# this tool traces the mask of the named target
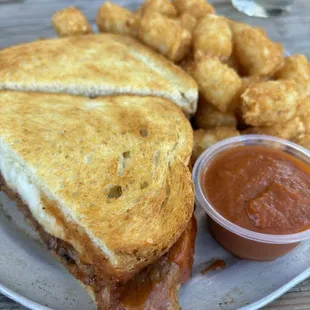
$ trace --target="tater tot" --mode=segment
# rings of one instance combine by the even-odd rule
[[[167,57],[169,59],[175,62],[177,62],[184,58],[188,53],[190,49],[191,41],[191,34],[178,23],[173,20],[166,17],[158,13],[151,13],[144,15],[140,22],[138,37],[143,42],[148,46],[156,50]]]
[[[197,20],[205,16],[205,15],[215,13],[215,11],[214,7],[205,0],[174,0],[173,3],[177,10],[179,14],[180,15],[184,13],[188,13],[196,18]]]
[[[196,61],[194,66],[190,69],[190,73],[196,81],[198,83],[200,91],[207,102],[213,105],[222,112],[226,112],[230,109],[234,99],[238,92],[242,84],[241,79],[235,71],[226,65],[222,63],[219,59],[205,56]]]
[[[141,12],[142,16],[147,13],[150,12],[152,13],[157,12],[168,17],[172,18],[177,16],[177,12],[176,9],[172,3],[167,0],[147,0],[142,4],[141,8]]]
[[[215,128],[206,130],[201,129],[197,130],[194,131],[194,144],[191,162],[192,162],[193,165],[194,163],[203,151],[211,146],[216,143],[227,138],[241,135],[240,134],[238,130],[237,130],[233,127],[217,127],[219,128]]]
[[[243,70],[246,75],[271,75],[283,65],[283,49],[282,45],[271,41],[261,29],[244,26],[242,31],[241,29],[233,31],[234,53]]]
[[[306,133],[310,134],[310,115],[302,115],[304,116],[300,116],[300,118],[303,123],[305,129],[305,133]]]
[[[106,2],[99,8],[96,19],[96,22],[100,32],[109,32],[119,34],[129,35],[135,37],[137,34],[139,23],[139,18],[128,10],[120,6],[113,4],[109,2]]]
[[[86,18],[81,11],[74,7],[69,7],[71,8],[66,8],[62,10],[55,13],[52,18],[52,23],[55,30],[58,35],[62,37],[83,35],[87,34],[92,33],[91,27]]]
[[[304,124],[299,117],[294,117],[294,118],[286,122],[273,125],[274,126],[266,127],[254,127],[246,130],[244,133],[259,134],[264,134],[278,137],[284,139],[290,140],[296,137],[296,136],[305,132],[305,128]]]
[[[221,112],[201,98],[200,99],[198,103],[198,109],[196,113],[194,118],[196,126],[199,128],[204,129],[209,129],[211,128],[227,126],[236,127],[237,123],[237,119],[233,113],[225,113]]]
[[[309,96],[303,97],[301,101],[300,99],[299,115],[302,116],[309,117],[309,121],[310,119],[310,94]],[[309,125],[310,127],[310,124]]]
[[[310,150],[310,134],[302,134],[298,136],[292,141]]]
[[[180,22],[183,28],[187,30],[192,34],[197,25],[197,19],[193,16],[187,13],[183,13],[180,17],[179,16]]]
[[[242,120],[242,118],[241,113],[242,115],[241,108],[241,101],[242,103],[241,95],[252,85],[254,85],[260,83],[264,81],[267,81],[267,78],[265,76],[261,76],[257,75],[258,76],[253,76],[245,77],[241,78],[242,84],[237,95],[235,96],[232,107],[233,111],[237,114],[237,118],[241,117]]]
[[[310,134],[310,96],[303,98],[300,103],[299,116],[303,123],[305,128],[305,132],[308,134]]]
[[[298,91],[301,95],[306,96],[310,95],[310,71],[307,58],[303,55],[292,55],[284,59],[284,65],[280,70],[275,73],[275,77],[279,79],[287,79],[292,80],[296,82]]]
[[[280,81],[271,81],[263,82],[250,86],[241,96],[242,99],[241,108],[243,114],[243,118],[246,124],[254,126],[271,126],[278,123],[283,123],[293,118],[297,113],[299,107],[300,99],[298,92],[297,92],[295,83],[288,80],[284,80]]]
[[[216,15],[210,14],[200,19],[195,30],[193,34],[193,45],[195,58],[204,55],[218,57],[222,59],[227,59],[231,55],[232,51],[232,33],[230,28],[225,18]]]

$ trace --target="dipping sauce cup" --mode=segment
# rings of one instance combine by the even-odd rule
[[[310,228],[296,233],[286,234],[267,234],[246,229],[233,223],[219,213],[208,198],[205,187],[205,178],[212,163],[221,153],[234,150],[232,149],[244,146],[253,146],[281,151],[294,158],[308,167],[310,167],[310,152],[306,149],[298,145],[282,139],[264,135],[245,135],[224,140],[207,149],[197,160],[193,169],[193,180],[195,185],[196,197],[196,205],[202,207],[208,215],[209,225],[210,230],[215,239],[226,249],[238,257],[247,259],[264,261],[276,259],[292,250],[302,241],[310,239]],[[223,191],[222,195],[226,195]]]

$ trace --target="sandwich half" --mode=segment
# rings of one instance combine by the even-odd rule
[[[175,292],[178,286],[190,272],[192,261],[195,227],[192,219],[194,200],[194,194],[188,165],[192,150],[193,136],[190,124],[180,109],[165,99],[153,97],[125,96],[113,96],[93,99],[77,96],[46,93],[0,91],[0,168],[2,189],[17,201],[29,220],[39,232],[45,245],[64,262],[70,272],[85,285],[95,298],[99,309],[159,309],[146,306],[152,300],[153,292],[162,288],[162,292]],[[141,286],[146,290],[141,307],[131,305],[138,300],[130,297]],[[176,293],[171,293],[172,304],[171,309],[177,309]],[[174,286],[167,291],[167,285]]]
[[[0,50],[0,90],[12,90],[42,92],[65,93],[91,97],[124,94],[157,96],[165,98],[175,103],[188,114],[192,114],[196,111],[198,94],[196,82],[180,68],[160,55],[129,37],[112,34],[95,34],[91,35],[38,41]]]

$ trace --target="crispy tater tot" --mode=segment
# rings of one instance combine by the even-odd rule
[[[203,151],[211,146],[216,143],[227,138],[241,135],[240,134],[238,130],[237,130],[233,127],[217,127],[219,128],[214,128],[206,130],[201,129],[197,130],[194,131],[194,144],[191,162],[192,162],[193,165],[194,163]]]
[[[284,123],[275,124],[275,125],[268,127],[256,127],[250,128],[244,131],[243,133],[260,134],[264,134],[278,137],[284,139],[290,140],[301,134],[305,132],[305,128],[304,124],[301,120],[300,117],[294,117],[294,118]]]
[[[305,97],[304,97],[300,100],[299,115],[303,117],[309,117],[309,122],[310,120],[310,95]],[[309,125],[310,127],[310,122]],[[309,132],[310,134],[310,131]]]
[[[310,134],[306,133],[308,134],[302,134],[293,139],[293,143],[294,142],[310,150]]]
[[[205,15],[215,13],[215,11],[214,7],[205,0],[174,0],[173,3],[177,10],[179,14],[180,15],[184,13],[188,13],[196,18],[197,20],[205,16]]]
[[[303,123],[305,128],[305,132],[310,135],[310,96],[306,96],[308,97],[303,98],[300,103],[299,115],[301,120]]]
[[[209,129],[211,128],[227,126],[236,127],[237,123],[237,119],[233,113],[224,113],[218,110],[213,106],[212,105],[207,103],[203,98],[200,98],[198,104],[198,109],[196,113],[194,118],[196,126],[199,128],[204,129]]]
[[[195,30],[193,34],[193,45],[195,58],[204,55],[218,57],[222,59],[227,59],[231,55],[232,51],[232,33],[226,19],[222,17],[212,14],[210,14],[200,19]]]
[[[226,65],[222,63],[219,59],[205,56],[196,61],[194,66],[190,69],[190,73],[196,81],[198,83],[200,91],[207,102],[213,105],[222,112],[226,112],[230,109],[233,102],[234,98],[237,94],[242,84],[241,80],[237,73],[232,69]]]
[[[238,121],[241,121],[241,119],[243,124],[244,123],[242,119],[241,102],[242,102],[241,96],[246,90],[249,86],[257,84],[264,81],[267,81],[267,78],[268,77],[256,75],[258,76],[253,76],[245,77],[241,78],[242,84],[237,95],[235,97],[232,105],[232,109],[235,113],[237,117]]]
[[[190,49],[191,41],[191,34],[178,23],[173,20],[166,17],[158,13],[151,13],[144,15],[140,22],[139,32],[138,35],[140,40],[150,47],[156,50],[167,57],[169,59],[175,62],[177,62],[184,58]]]
[[[87,34],[92,33],[91,27],[83,13],[75,7],[69,7],[55,13],[52,18],[52,23],[55,30],[58,35],[62,37],[83,35]]]
[[[147,0],[142,4],[141,9],[142,16],[147,13],[150,12],[152,13],[157,12],[168,17],[172,18],[177,16],[177,12],[176,9],[172,3],[167,0]]]
[[[300,116],[300,118],[303,123],[305,129],[305,133],[310,134],[310,115],[303,115],[305,116]]]
[[[106,2],[99,8],[96,19],[96,22],[100,32],[109,32],[119,34],[129,35],[135,37],[137,34],[139,23],[139,18],[128,10],[120,6],[113,4],[109,2]]]
[[[292,55],[284,59],[284,65],[280,70],[275,73],[275,77],[279,79],[287,79],[292,80],[296,82],[298,91],[302,96],[306,96],[310,95],[310,70],[307,58],[303,55]]]
[[[180,15],[179,19],[182,26],[184,28],[190,32],[192,34],[195,29],[197,25],[197,19],[195,17],[188,13],[182,13],[184,14]]]
[[[265,33],[265,32],[258,28],[240,25],[233,31],[234,53],[238,61],[242,66],[244,73],[248,75],[271,75],[283,65],[283,49],[282,45],[274,42],[269,39]]]
[[[287,80],[283,80],[279,81],[271,81],[263,82],[250,86],[241,96],[242,100],[241,107],[244,119],[246,124],[254,126],[271,126],[278,123],[283,123],[293,118],[297,113],[298,107],[299,109],[300,98],[294,82]]]

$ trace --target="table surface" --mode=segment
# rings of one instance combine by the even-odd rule
[[[98,8],[102,1],[92,0],[82,0],[78,1],[62,0],[17,0],[13,2],[4,2],[0,0],[0,48],[18,43],[35,40],[39,37],[49,37],[54,35],[50,22],[50,17],[54,11],[74,4],[82,10],[93,23]],[[209,1],[214,4],[219,14],[238,20],[264,28],[272,39],[283,43],[285,50],[291,53],[301,53],[306,55],[310,60],[310,0],[296,0],[291,13],[287,16],[268,19],[264,19],[249,17],[240,13],[233,8],[230,1],[224,0]],[[267,310],[310,310],[310,279],[299,285],[265,308]],[[0,309],[11,310],[24,310],[25,308],[10,300],[0,294]]]

